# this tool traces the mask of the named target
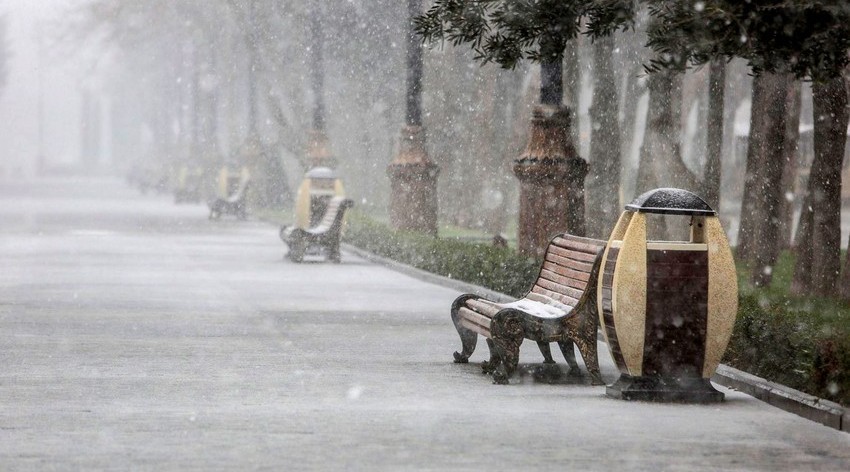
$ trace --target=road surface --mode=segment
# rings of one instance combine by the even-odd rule
[[[175,206],[167,196],[141,196],[116,179],[82,179],[0,184],[0,470],[660,470],[850,471],[850,436],[774,408],[741,393],[726,390],[726,403],[708,406],[630,403],[605,398],[604,388],[585,385],[586,379],[569,379],[553,386],[524,377],[507,386],[493,386],[476,365],[487,356],[483,341],[467,366],[450,362],[459,342],[448,313],[456,291],[416,280],[344,252],[342,264],[292,263],[282,258],[284,249],[273,226],[257,221],[208,221],[202,205]],[[611,383],[618,376],[603,345],[599,346],[604,378]],[[520,362],[540,362],[535,344],[524,344]]]

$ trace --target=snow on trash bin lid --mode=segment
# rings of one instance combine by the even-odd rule
[[[335,179],[338,177],[336,171],[330,168],[326,167],[316,167],[311,169],[306,173],[306,177],[312,179]]]
[[[643,193],[625,207],[626,210],[635,212],[680,215],[707,216],[713,216],[717,214],[703,199],[693,193],[686,190],[675,188],[659,188]]]

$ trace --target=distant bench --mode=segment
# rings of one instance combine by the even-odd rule
[[[312,247],[317,247],[325,251],[327,259],[336,263],[340,263],[340,238],[343,219],[346,209],[353,207],[353,201],[342,197],[334,197],[329,201],[323,216],[318,224],[308,229],[304,229],[291,226],[283,226],[280,230],[280,239],[289,246],[288,258],[294,262],[301,262],[308,249]]]
[[[578,372],[574,351],[576,344],[595,385],[602,384],[598,365],[597,344],[598,311],[596,301],[596,284],[605,241],[564,234],[553,239],[548,246],[538,278],[530,290],[523,298],[511,303],[497,303],[472,294],[461,295],[452,303],[451,316],[462,342],[462,353],[454,352],[455,363],[466,363],[476,347],[478,334],[486,337],[491,359],[483,364],[485,372],[492,373],[495,383],[506,384],[518,365],[519,348],[524,339],[536,341],[546,364],[554,364],[548,343],[557,342],[573,374]]]
[[[244,221],[247,217],[247,197],[250,179],[246,178],[241,178],[237,189],[231,195],[226,198],[216,198],[208,203],[210,210],[209,219],[214,220],[219,218],[224,214],[234,214],[239,219]]]

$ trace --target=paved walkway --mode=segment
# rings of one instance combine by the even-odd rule
[[[850,470],[850,436],[775,409],[743,394],[726,390],[727,403],[710,406],[659,405],[621,402],[603,397],[604,388],[578,384],[545,385],[527,379],[508,386],[493,386],[475,364],[453,365],[450,356],[459,343],[447,310],[457,292],[410,278],[344,253],[342,265],[285,262],[276,229],[260,222],[207,221],[203,205],[174,206],[166,196],[139,196],[116,180],[53,181],[0,186],[0,470],[683,470]],[[610,383],[617,375],[602,345],[603,375]],[[538,362],[535,344],[523,348],[521,361]],[[482,342],[472,361],[483,361],[487,350]]]

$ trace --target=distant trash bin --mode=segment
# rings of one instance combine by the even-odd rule
[[[344,197],[345,195],[342,183],[335,170],[327,167],[315,167],[307,172],[298,190],[296,201],[296,227],[306,229],[315,226],[321,219],[331,198],[337,196]]]
[[[174,190],[174,199],[175,203],[192,202],[200,202],[202,190],[203,170],[200,166],[181,165],[177,171],[176,180]]]
[[[734,327],[738,302],[737,278],[732,253],[716,212],[698,196],[684,189],[662,188],[644,193],[626,207],[612,233],[604,253],[599,279],[597,300],[601,326],[611,354],[622,375],[606,392],[608,396],[629,400],[708,403],[722,401],[724,396],[711,385],[709,379],[714,373],[725,351]],[[690,241],[647,241],[647,214],[690,215]]]
[[[244,182],[250,179],[250,172],[247,166],[235,167],[237,166],[225,166],[220,169],[217,178],[217,185],[216,189],[218,198],[226,199],[237,193]]]

